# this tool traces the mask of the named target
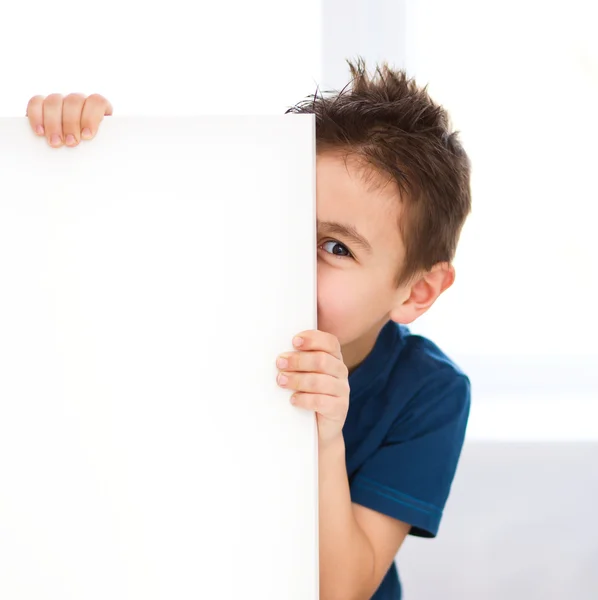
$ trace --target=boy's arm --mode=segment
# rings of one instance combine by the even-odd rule
[[[382,581],[410,529],[410,525],[383,514],[351,502],[349,483],[346,469],[344,440],[342,435],[319,448],[319,519],[320,600],[370,600]]]
[[[279,385],[296,391],[290,399],[295,406],[316,412],[318,433],[319,491],[320,600],[370,600],[381,582],[411,526],[403,522],[352,502],[345,460],[345,445],[342,431],[349,405],[348,370],[342,359],[339,341],[333,335],[317,330],[301,332],[292,342],[298,351],[281,354],[277,360]]]

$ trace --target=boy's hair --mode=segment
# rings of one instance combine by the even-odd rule
[[[426,87],[420,89],[404,70],[392,70],[386,62],[377,67],[373,78],[368,76],[363,58],[358,58],[357,65],[347,60],[353,80],[342,90],[329,97],[316,93],[288,109],[287,113],[315,113],[317,153],[336,151],[361,159],[366,173],[384,175],[398,185],[404,207],[399,226],[406,253],[403,267],[397,275],[396,284],[401,285],[440,262],[453,262],[462,226],[471,210],[470,163],[456,132],[452,131],[449,116],[444,108],[431,100]]]

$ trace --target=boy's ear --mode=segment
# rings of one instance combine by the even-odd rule
[[[431,270],[419,276],[415,281],[406,288],[402,288],[395,307],[390,311],[390,319],[400,324],[408,324],[427,311],[441,294],[452,285],[455,279],[455,270],[452,264],[446,263],[437,263]]]

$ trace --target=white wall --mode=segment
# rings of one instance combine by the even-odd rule
[[[359,55],[364,57],[370,66],[379,61],[387,60],[398,66],[403,66],[409,63],[409,52],[411,47],[410,32],[408,25],[409,0],[378,0],[374,1],[356,0],[322,0],[322,89],[342,89],[348,81],[348,70],[345,60]]]
[[[28,3],[9,2],[3,10],[0,40],[0,54],[3,58],[3,92],[0,98],[0,116],[24,116],[27,101],[31,95],[58,92],[103,93],[113,102],[116,114],[128,115],[236,113],[279,113],[313,91],[320,76],[320,0],[305,0],[299,4],[277,0],[213,2],[191,2],[176,0],[163,4],[133,0],[106,0],[96,6],[83,6],[75,0],[58,0],[53,3],[35,0]]]

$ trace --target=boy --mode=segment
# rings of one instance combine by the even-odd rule
[[[320,600],[398,600],[402,593],[394,559],[407,534],[435,537],[463,444],[470,403],[470,380],[435,344],[411,333],[406,326],[430,308],[440,294],[452,285],[455,275],[452,262],[460,232],[471,207],[469,161],[449,123],[447,113],[401,71],[393,71],[384,63],[370,78],[361,59],[355,65],[349,62],[353,86],[328,99],[316,94],[286,112],[316,114],[317,153],[318,286],[318,331],[301,331],[293,341],[295,351],[282,353],[277,359],[279,385],[295,392],[291,400],[296,406],[316,412],[319,442]],[[104,115],[113,114],[111,105],[102,95],[32,97],[26,110],[33,130],[54,146],[73,146],[94,136]]]

